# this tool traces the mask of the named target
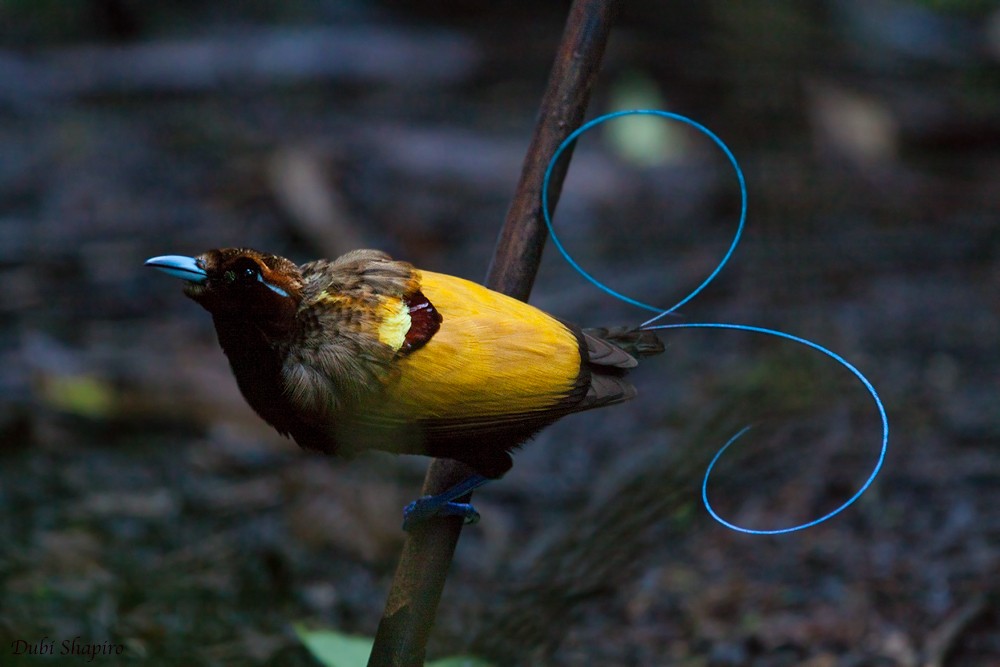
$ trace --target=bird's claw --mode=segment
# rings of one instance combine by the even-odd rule
[[[464,518],[466,524],[473,524],[479,521],[480,515],[471,503],[462,503],[445,500],[438,496],[425,496],[408,504],[404,509],[403,530],[409,531],[418,524],[435,517],[444,517],[459,516]]]

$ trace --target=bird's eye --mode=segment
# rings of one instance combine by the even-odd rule
[[[252,259],[247,258],[243,258],[222,274],[222,279],[225,285],[247,285],[255,282],[259,280],[261,275],[260,268]]]

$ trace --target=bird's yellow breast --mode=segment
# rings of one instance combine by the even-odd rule
[[[419,271],[420,289],[443,318],[439,329],[425,346],[397,359],[398,373],[386,389],[384,409],[389,413],[419,419],[471,419],[547,410],[571,393],[577,381],[582,364],[578,338],[564,324],[536,308],[467,280],[433,272]]]

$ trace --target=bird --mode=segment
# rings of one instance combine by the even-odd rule
[[[637,394],[624,375],[638,364],[638,358],[662,353],[663,345],[653,332],[627,327],[584,329],[561,320],[533,306],[460,277],[420,269],[378,250],[360,248],[332,260],[322,259],[299,265],[283,257],[243,247],[213,249],[196,256],[167,255],[152,257],[145,264],[185,281],[184,293],[211,314],[218,340],[245,400],[262,419],[305,449],[351,457],[368,450],[451,458],[468,465],[475,473],[444,493],[419,499],[404,509],[404,530],[435,516],[460,515],[471,523],[480,517],[471,504],[454,501],[474,488],[503,476],[512,466],[511,453],[544,427],[569,414],[625,402]]]

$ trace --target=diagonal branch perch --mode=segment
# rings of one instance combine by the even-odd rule
[[[527,301],[539,265],[547,231],[541,216],[541,183],[549,160],[562,141],[582,122],[619,0],[574,0],[547,87],[513,200],[500,233],[486,280],[486,286]],[[426,647],[447,574],[462,527],[461,517],[424,522],[408,535],[375,639],[368,667],[421,667],[424,663]],[[429,466],[422,493],[428,495],[442,492],[473,473],[466,466],[448,459],[435,459]],[[550,181],[549,202],[555,208],[569,161],[570,151],[566,150],[562,163],[554,169]]]

